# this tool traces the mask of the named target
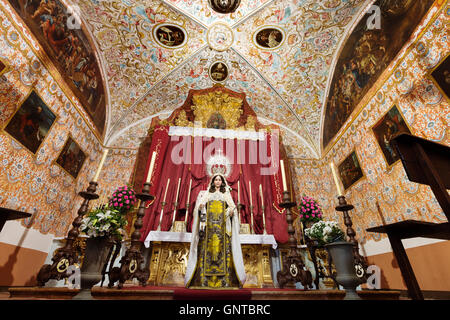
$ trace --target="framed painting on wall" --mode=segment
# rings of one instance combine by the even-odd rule
[[[79,173],[86,159],[86,155],[79,146],[74,140],[70,135],[64,146],[56,161],[57,164],[75,179],[77,179]]]
[[[404,119],[401,113],[395,104],[372,128],[373,132],[384,157],[384,158],[388,165],[388,167],[393,165],[399,160],[399,156],[396,151],[394,147],[390,144],[390,140],[396,135],[400,133],[407,133],[411,134],[411,131]]]
[[[435,84],[440,90],[446,98],[448,100],[450,100],[450,61],[449,56],[450,58],[450,53],[448,53],[446,57],[430,72],[429,76]]]
[[[357,156],[356,151],[354,151],[338,165],[338,169],[341,180],[345,190],[349,188],[365,176],[364,175]]]
[[[6,132],[35,155],[48,134],[57,117],[48,107],[35,90],[32,90],[19,107],[5,127],[4,130]]]

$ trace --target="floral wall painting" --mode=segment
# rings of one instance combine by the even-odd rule
[[[218,82],[222,82],[226,80],[228,76],[228,66],[223,61],[219,61],[212,64],[209,71],[210,77],[213,81]]]
[[[86,154],[82,151],[78,144],[77,144],[70,135],[56,161],[56,163],[68,173],[75,179],[77,178],[80,171],[86,158]]]
[[[234,12],[239,7],[240,3],[241,0],[208,0],[209,4],[213,10],[219,13],[226,14]]]
[[[389,167],[399,160],[399,156],[396,151],[394,147],[390,144],[390,140],[396,135],[402,133],[407,133],[412,134],[408,126],[399,110],[397,106],[394,105],[372,128],[372,130],[381,149],[383,155]]]
[[[358,159],[357,155],[354,150],[346,159],[339,164],[338,169],[341,180],[345,190],[349,188],[365,176],[364,175]]]
[[[275,49],[281,46],[285,37],[284,35],[284,31],[278,28],[272,27],[264,27],[259,29],[254,33],[253,40],[255,45],[261,49],[265,50],[270,49]]]
[[[431,77],[434,82],[443,93],[447,99],[448,100],[450,100],[450,54],[446,54],[448,55],[443,60],[430,74]]]
[[[433,4],[433,0],[414,1],[410,0],[377,0],[374,4],[379,6],[381,10],[381,28],[369,30],[367,26],[368,15],[362,18],[349,37],[341,52],[335,68],[333,77],[327,99],[323,131],[323,149],[327,146],[356,108],[361,100],[378,79],[383,72],[395,58]]]
[[[91,118],[99,132],[102,136],[104,130],[106,114],[106,106],[104,90],[101,74],[93,48],[81,26],[77,25],[72,13],[59,0],[8,0],[37,39],[71,90],[78,98]]]
[[[185,45],[187,40],[187,33],[183,28],[179,26],[174,24],[165,23],[156,26],[153,30],[153,36],[157,43],[166,48],[177,48],[181,47]]]
[[[52,112],[38,94],[33,90],[32,90],[12,117],[5,127],[4,130],[17,141],[24,146],[34,154],[37,152],[40,146],[45,139],[56,119],[56,115]]]

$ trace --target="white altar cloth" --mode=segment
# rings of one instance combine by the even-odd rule
[[[182,232],[155,231],[154,231],[151,231],[146,238],[144,242],[145,247],[149,249],[151,241],[174,242],[191,242],[192,233]],[[265,234],[239,234],[241,244],[271,244],[273,249],[277,249],[277,243],[273,235]]]

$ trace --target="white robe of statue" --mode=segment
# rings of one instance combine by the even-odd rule
[[[192,228],[192,235],[188,262],[187,265],[185,277],[185,286],[188,286],[194,274],[196,268],[198,253],[199,231],[200,224],[199,213],[198,213],[200,205],[204,205],[203,210],[205,210],[206,204],[208,201],[215,200],[225,201],[228,206],[226,213],[226,231],[231,237],[232,256],[237,277],[241,285],[244,284],[246,277],[239,235],[240,228],[238,215],[237,212],[236,207],[227,186],[227,191],[223,193],[216,191],[212,193],[206,190],[200,191],[196,203],[193,213],[194,217]],[[229,217],[231,212],[233,212],[233,216]]]

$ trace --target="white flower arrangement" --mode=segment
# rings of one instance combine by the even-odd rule
[[[340,228],[337,222],[331,221],[320,221],[310,226],[312,227],[305,230],[305,236],[313,240],[318,241],[320,245],[323,245],[329,243],[335,242],[340,240],[344,240],[345,234]]]
[[[124,232],[123,227],[127,225],[127,221],[124,215],[118,210],[111,208],[107,207],[105,208],[99,208],[92,211],[88,213],[86,217],[83,218],[82,223],[80,227],[81,231],[85,233],[88,237],[94,237],[115,236],[121,239]]]

